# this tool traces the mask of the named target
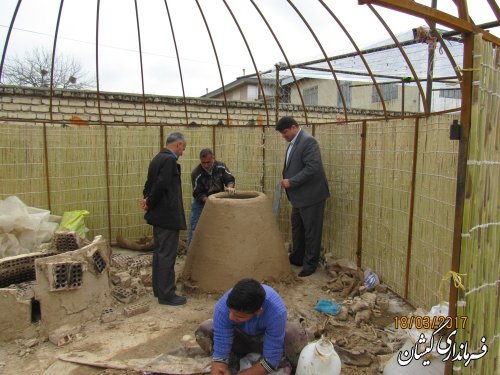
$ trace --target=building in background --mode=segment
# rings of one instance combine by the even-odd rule
[[[262,90],[259,89],[259,81],[255,75],[239,77],[224,87],[227,100],[248,101],[263,101],[262,92],[263,91],[268,102],[274,102],[277,97],[280,103],[303,104],[310,106],[344,108],[356,110],[384,110],[392,112],[407,113],[425,112],[421,92],[434,112],[461,107],[460,85],[455,69],[447,58],[445,49],[427,27],[420,27],[398,35],[398,46],[391,40],[383,40],[363,50],[363,56],[370,67],[368,71],[361,57],[355,52],[329,57],[330,65],[325,58],[312,61],[292,64],[293,76],[285,63],[276,63],[275,68],[260,74]],[[463,61],[463,44],[452,36],[447,36],[445,32],[439,31],[447,48],[456,61]],[[224,99],[224,91],[220,88],[203,96],[202,98]],[[400,48],[404,51],[406,58],[410,61],[421,84],[421,89],[417,84],[413,73],[410,69]],[[330,64],[335,73],[336,80],[331,70]],[[379,88],[374,83],[375,79]]]

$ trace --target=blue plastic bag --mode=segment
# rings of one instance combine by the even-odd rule
[[[317,301],[316,308],[315,306],[316,311],[323,312],[332,315],[336,315],[340,312],[341,308],[341,305],[336,303],[337,302],[330,300],[322,299]]]

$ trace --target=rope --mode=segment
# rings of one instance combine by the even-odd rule
[[[448,271],[442,279],[440,283],[439,292],[440,295],[442,300],[445,300],[444,290],[445,284],[447,280],[452,279],[454,283],[455,288],[460,289],[462,289],[465,293],[465,288],[462,282],[461,276],[466,276],[466,274],[459,274],[456,272],[452,271]]]

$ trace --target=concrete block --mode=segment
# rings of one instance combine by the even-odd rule
[[[49,341],[58,347],[66,345],[70,343],[75,339],[78,332],[80,328],[78,327],[63,326],[49,333]]]
[[[118,286],[113,289],[111,295],[115,298],[120,302],[127,304],[131,302],[131,301],[135,299],[135,295],[134,294],[130,289],[124,288],[120,286]]]
[[[111,307],[109,307],[104,309],[100,317],[101,322],[104,323],[108,323],[116,320],[118,316],[118,313]]]
[[[120,281],[119,283],[121,287],[125,288],[129,288],[131,284],[132,278],[129,272],[125,271],[115,274],[115,276],[119,277]]]
[[[20,111],[21,109],[21,105],[19,104],[3,104],[2,107],[3,110],[6,111]]]
[[[124,308],[123,312],[124,316],[129,317],[133,316],[149,311],[150,307],[148,306],[150,305],[145,302],[141,302],[139,303],[133,304]]]

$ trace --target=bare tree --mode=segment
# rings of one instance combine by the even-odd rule
[[[15,57],[6,62],[2,75],[4,83],[14,85],[40,87],[49,87],[51,82],[52,53],[46,50],[35,48],[21,57]],[[53,88],[69,88],[82,89],[95,86],[93,80],[87,78],[87,73],[83,71],[80,63],[73,59],[62,55],[57,55],[55,59],[53,75]]]

